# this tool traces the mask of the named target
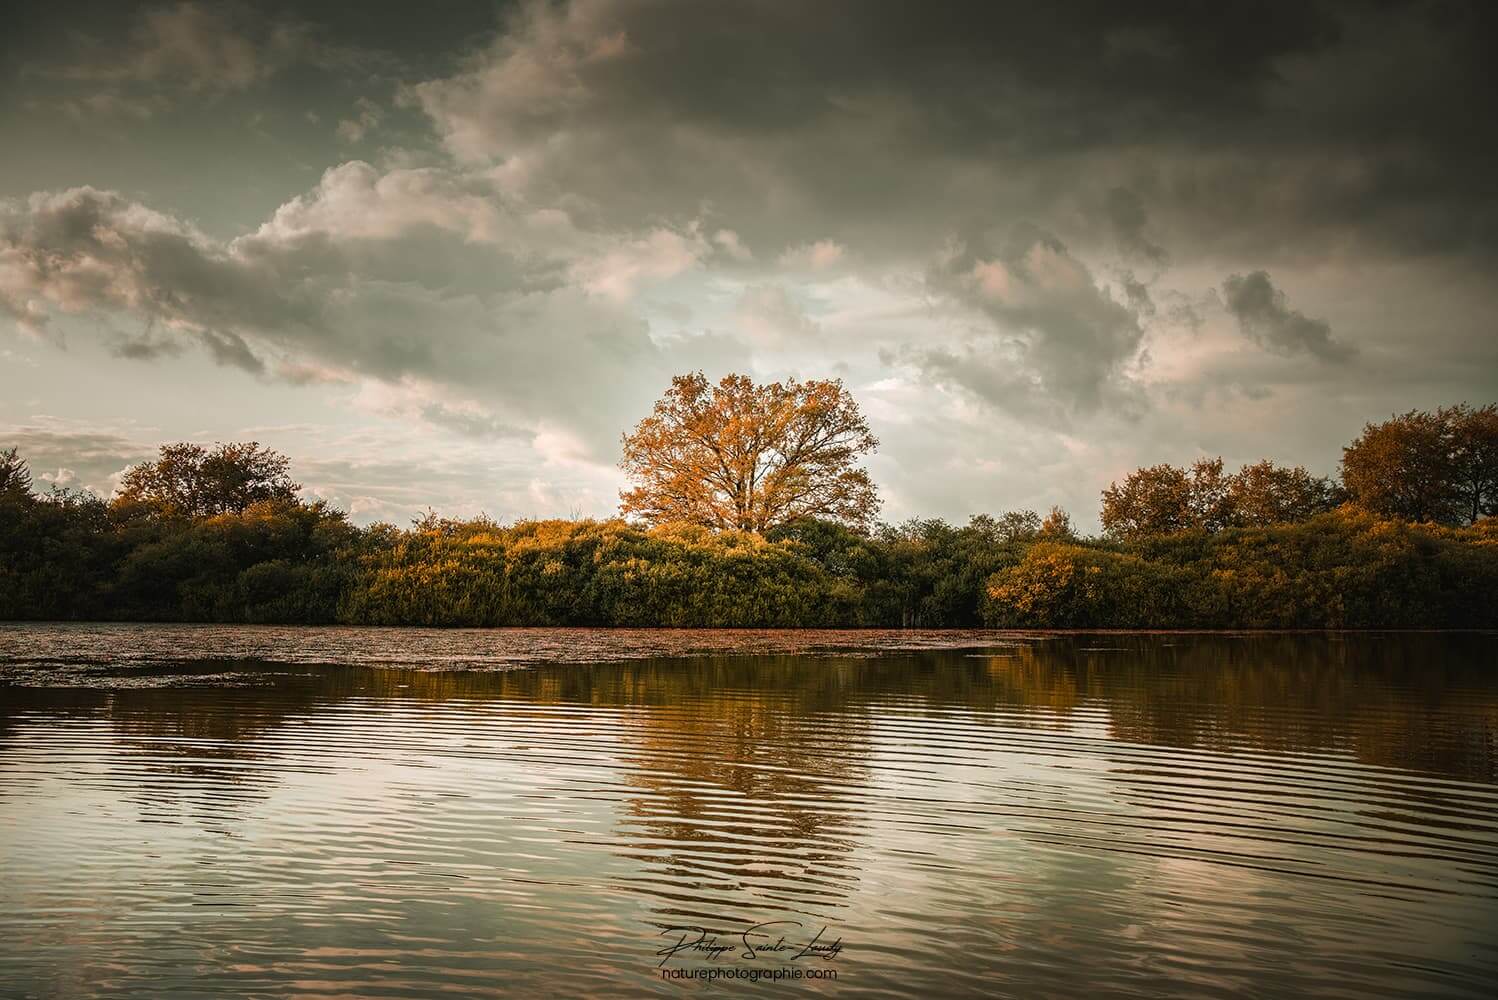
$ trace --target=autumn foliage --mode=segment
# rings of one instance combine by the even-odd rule
[[[1342,475],[1347,491],[1359,505],[1382,516],[1413,521],[1471,523],[1498,514],[1498,405],[1473,407],[1463,404],[1430,412],[1414,410],[1377,424],[1368,424],[1359,438],[1343,450]]]
[[[880,503],[868,473],[855,463],[878,444],[852,397],[839,381],[775,382],[759,385],[743,375],[728,375],[714,385],[700,372],[676,377],[652,413],[623,438],[622,467],[635,486],[621,493],[621,512],[653,525],[677,522],[717,529],[760,532],[803,518],[820,518],[862,528],[870,526]]]
[[[1465,529],[1387,520],[1350,505],[1301,522],[1209,533],[1198,531],[1140,538],[1124,544],[1039,543],[1029,548],[1018,562],[995,573],[987,582],[983,618],[996,627],[1225,628],[1490,627],[1498,623],[1498,605],[1490,596],[1498,590],[1498,523],[1489,520]]]
[[[270,501],[295,502],[299,485],[290,479],[288,458],[253,441],[242,443],[221,443],[210,449],[191,443],[162,445],[155,460],[138,464],[126,470],[115,505],[143,507],[156,514],[194,518],[241,512],[255,504]]]
[[[535,625],[1225,628],[1498,627],[1498,537],[1488,425],[1495,408],[1454,407],[1372,425],[1346,450],[1343,487],[1301,469],[1261,462],[1228,472],[1220,459],[1139,469],[1103,494],[1104,538],[1080,538],[1064,511],[978,515],[960,527],[935,518],[873,525],[873,486],[855,461],[875,444],[856,407],[838,382],[757,385],[736,375],[712,386],[699,375],[683,377],[626,441],[626,462],[637,483],[624,497],[629,519],[492,521],[422,517],[408,527],[350,525],[342,512],[298,499],[285,457],[255,444],[173,445],[128,472],[115,498],[57,489],[38,497],[26,462],[13,450],[0,451],[0,619],[42,618],[487,626]]]
[[[1226,474],[1221,458],[1197,460],[1189,469],[1164,464],[1138,470],[1103,492],[1100,520],[1108,535],[1122,539],[1195,530],[1210,533],[1233,527],[1254,527],[1301,521],[1334,508],[1340,493],[1329,480],[1313,476],[1302,467],[1282,467],[1268,461],[1243,466],[1237,473]]]

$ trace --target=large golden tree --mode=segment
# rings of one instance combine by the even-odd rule
[[[621,511],[652,523],[679,522],[757,532],[801,518],[818,517],[867,528],[880,504],[869,474],[855,463],[878,445],[855,401],[839,380],[756,384],[745,375],[728,375],[714,385],[700,372],[673,378],[672,385],[651,414],[624,436],[622,466],[635,486],[621,493]]]

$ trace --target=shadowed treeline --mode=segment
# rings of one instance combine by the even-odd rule
[[[963,528],[926,520],[862,535],[831,524],[803,523],[763,536],[686,526],[641,528],[618,521],[461,522],[429,520],[404,531],[383,525],[361,531],[326,507],[275,500],[196,520],[122,517],[101,501],[73,499],[0,503],[0,619],[193,621],[504,626],[537,625],[811,627],[1473,627],[1498,625],[1498,527],[1492,519],[1464,528],[1390,521],[1348,507],[1293,524],[1113,540],[1055,540],[1009,533],[994,519],[977,518]]]
[[[867,529],[803,517],[756,532],[677,522],[646,526],[619,520],[456,521],[429,515],[404,530],[383,523],[360,529],[322,502],[300,502],[285,458],[255,444],[166,446],[158,460],[130,469],[120,493],[109,501],[78,491],[35,495],[26,466],[13,451],[0,453],[0,619],[488,626],[1234,628],[1483,627],[1498,623],[1498,519],[1490,516],[1498,470],[1498,445],[1472,431],[1468,449],[1449,426],[1489,427],[1494,407],[1409,415],[1369,429],[1349,450],[1345,470],[1382,484],[1407,476],[1446,485],[1412,500],[1359,486],[1346,501],[1337,485],[1264,462],[1228,475],[1218,460],[1140,470],[1103,494],[1105,538],[1079,539],[1063,512],[978,515],[960,528],[932,518]],[[1410,464],[1439,446],[1467,459],[1423,471]]]

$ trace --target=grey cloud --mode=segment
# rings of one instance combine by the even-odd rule
[[[0,426],[0,451],[14,446],[36,473],[66,469],[74,474],[69,481],[58,485],[76,486],[106,496],[113,492],[115,477],[130,465],[148,457],[154,452],[154,447],[140,443],[135,437],[116,428],[91,426],[57,418],[41,416],[28,423]]]
[[[817,336],[820,327],[807,314],[803,306],[791,296],[782,285],[767,283],[746,287],[735,306],[739,323],[754,341],[767,345],[789,340],[795,340]]]
[[[1197,303],[1186,298],[1177,293],[1173,293],[1165,314],[1167,321],[1174,326],[1185,328],[1195,332],[1199,331],[1204,324],[1205,320]]]
[[[264,362],[251,351],[244,338],[232,332],[220,332],[212,330],[203,330],[197,335],[216,362],[221,365],[238,368],[255,375],[263,374],[266,369]]]
[[[334,69],[390,65],[389,59],[376,52],[328,42],[312,23],[283,11],[275,17],[251,4],[220,0],[117,8],[128,12],[129,24],[121,38],[77,28],[91,19],[78,17],[70,32],[72,48],[55,56],[55,61],[30,63],[30,72],[52,79],[127,88],[160,84],[200,93],[213,94],[248,88],[300,62]],[[141,98],[124,96],[117,90],[102,90],[81,99],[80,103],[94,112],[107,113],[141,103]]]
[[[1069,416],[1046,391],[1036,375],[1025,370],[1022,356],[998,345],[968,345],[958,351],[945,347],[923,348],[908,347],[895,354],[885,353],[886,363],[913,365],[927,382],[940,386],[952,386],[962,389],[999,410],[1032,421],[1043,421],[1064,426],[1069,423]]]
[[[1168,256],[1164,248],[1151,241],[1147,235],[1148,217],[1143,201],[1138,194],[1127,188],[1120,187],[1109,190],[1105,204],[1105,210],[1121,250],[1126,254],[1140,256],[1155,264],[1164,264]]]
[[[1131,271],[1126,270],[1119,275],[1119,280],[1129,306],[1138,317],[1153,317],[1158,311],[1148,286],[1145,282],[1138,280]]]
[[[360,143],[369,132],[379,126],[385,114],[378,104],[364,97],[360,97],[355,101],[356,115],[340,120],[336,129],[339,138],[350,143]]]
[[[474,503],[503,479],[515,509],[557,509],[520,493],[579,470],[567,456],[612,460],[618,437],[679,370],[843,373],[863,400],[889,389],[922,426],[907,436],[880,428],[892,502],[911,496],[910,514],[1003,507],[1012,482],[1023,506],[1096,499],[1096,452],[1034,474],[1034,455],[1105,439],[1128,463],[1186,459],[1232,433],[1242,439],[1336,415],[1336,429],[1285,430],[1284,457],[1335,465],[1335,449],[1366,415],[1478,396],[1494,388],[1492,261],[1498,246],[1498,144],[1491,142],[1497,6],[1470,1],[1229,0],[1224,6],[1065,0],[1043,5],[856,3],[706,5],[686,0],[578,0],[512,5],[497,24],[489,0],[446,3],[440,19],[392,5],[263,4],[211,8],[226,26],[216,39],[190,27],[199,8],[83,1],[19,11],[0,43],[6,64],[77,68],[70,78],[15,74],[18,108],[72,106],[74,118],[19,113],[25,135],[1,167],[11,197],[51,184],[71,189],[0,205],[0,318],[57,343],[100,320],[106,347],[165,365],[176,345],[262,377],[305,385],[308,405],[353,403],[375,423],[466,449],[469,464],[512,450],[515,463],[483,483],[435,478],[431,487]],[[309,180],[354,134],[374,121],[361,99],[380,105],[378,165],[349,162]],[[18,349],[72,372],[98,362],[96,352],[21,341]],[[187,25],[180,39],[133,31],[158,9]],[[326,40],[398,53],[357,69]],[[1235,314],[1216,309],[1225,274],[1243,281]],[[614,491],[592,465],[587,480],[610,509]],[[76,26],[102,41],[73,50],[63,28]],[[1292,308],[1267,277],[1296,274]],[[390,66],[414,68],[394,102]],[[1354,330],[1361,364],[1305,364],[1347,358]],[[365,498],[353,468],[339,495]],[[70,185],[95,178],[129,196]],[[227,67],[220,80],[198,78],[215,59]],[[50,468],[89,469],[60,454]]]
[[[1342,244],[1353,234],[1377,247],[1497,245],[1491,204],[1473,214],[1473,199],[1498,166],[1498,145],[1472,141],[1470,103],[1494,97],[1490,52],[1475,39],[1494,17],[1482,4],[1328,3],[1120,4],[1084,0],[1023,9],[993,4],[919,4],[704,5],[685,0],[596,0],[561,4],[524,4],[462,72],[414,85],[407,92],[459,157],[492,165],[527,197],[576,205],[580,216],[630,225],[706,207],[754,247],[783,247],[829,236],[865,252],[916,247],[973,218],[1047,217],[1069,242],[1109,240],[1149,260],[1215,248],[1283,248],[1291,231],[1301,246]],[[1417,107],[1409,107],[1406,75],[1419,81]],[[1101,231],[1085,220],[1102,203]]]
[[[1086,413],[1107,406],[1134,406],[1138,393],[1122,372],[1125,364],[1138,353],[1144,336],[1136,310],[1116,301],[1097,284],[1090,270],[1053,236],[1032,227],[1017,227],[993,250],[977,237],[956,245],[927,275],[929,289],[987,317],[992,326],[976,338],[982,342],[959,357],[941,349],[917,350],[912,356],[929,378],[957,382],[993,404],[1017,413],[1048,409]]]
[[[579,233],[551,214],[528,215],[470,191],[466,181],[423,170],[380,173],[361,163],[331,170],[315,192],[290,202],[257,231],[225,244],[180,221],[109,192],[85,188],[37,196],[0,212],[0,284],[10,311],[44,324],[49,311],[143,320],[155,334],[117,345],[117,351],[138,359],[164,356],[170,334],[201,344],[218,363],[299,382],[377,379],[422,397],[403,404],[408,414],[466,433],[509,434],[515,426],[565,428],[596,453],[611,452],[619,429],[669,378],[681,356],[712,343],[700,337],[666,355],[627,304],[568,283],[579,261],[592,260],[587,275],[626,299],[640,275],[668,274],[690,262],[691,237],[631,240]]]
[[[422,406],[421,415],[428,423],[451,430],[467,436],[490,439],[507,437],[529,442],[535,439],[534,432],[503,422],[488,414],[449,407],[438,401]]]
[[[1231,275],[1223,282],[1224,306],[1236,319],[1242,333],[1251,340],[1273,351],[1289,354],[1306,352],[1328,361],[1344,361],[1356,353],[1355,347],[1333,338],[1329,322],[1309,317],[1289,307],[1283,292],[1275,288],[1266,272],[1257,271],[1244,275]]]
[[[266,51],[235,24],[232,9],[223,5],[209,6],[196,3],[180,3],[174,6],[141,11],[126,39],[97,39],[76,35],[77,50],[67,63],[42,70],[48,75],[66,79],[116,83],[171,79],[193,88],[236,89],[245,87],[264,76],[275,62],[274,54]],[[284,34],[272,41],[282,48],[289,40]]]
[[[179,355],[183,349],[180,341],[158,335],[151,329],[141,334],[132,336],[120,336],[113,341],[110,348],[112,354],[123,359],[138,361],[150,361]]]
[[[315,303],[294,300],[237,262],[220,247],[185,223],[132,202],[115,193],[83,187],[56,194],[34,194],[24,206],[13,205],[0,214],[0,255],[9,264],[8,297],[29,312],[48,304],[69,313],[102,307],[126,310],[151,322],[205,326],[248,320],[258,325],[304,324],[315,316]]]

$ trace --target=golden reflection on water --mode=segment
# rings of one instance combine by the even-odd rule
[[[252,659],[197,661],[174,633],[177,653],[109,662],[93,653],[53,665],[67,632],[11,634],[0,689],[0,976],[26,994],[427,996],[439,992],[630,996],[703,987],[657,978],[663,929],[690,924],[730,938],[763,921],[791,921],[841,937],[837,982],[714,983],[713,990],[882,995],[1323,993],[1485,995],[1498,963],[1498,638],[1485,635],[1149,635],[985,636],[954,649],[825,649],[480,671]],[[743,964],[682,954],[679,966]],[[358,630],[341,630],[341,648],[358,648]]]

